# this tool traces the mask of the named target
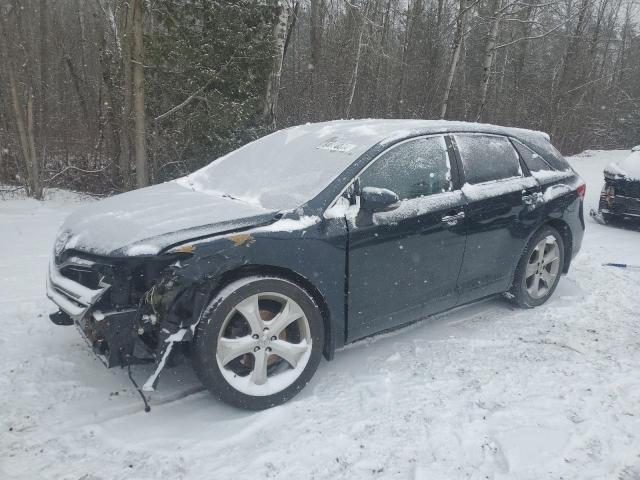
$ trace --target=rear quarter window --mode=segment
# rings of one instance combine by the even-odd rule
[[[470,134],[455,135],[455,139],[461,158],[464,170],[466,183],[475,184],[523,176],[522,175],[519,156],[510,141],[505,137],[494,135]]]
[[[517,140],[512,140],[514,145],[520,154],[529,171],[533,172],[544,171],[552,171],[555,169],[550,166],[548,162],[544,160],[541,156]]]
[[[547,140],[541,137],[540,138],[534,137],[536,138],[526,138],[526,145],[534,151],[543,157],[543,158],[553,169],[563,171],[572,170],[571,166],[558,150]]]

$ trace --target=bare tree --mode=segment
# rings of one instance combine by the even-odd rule
[[[450,65],[442,98],[440,118],[445,118],[447,112],[451,90],[455,76],[462,48],[466,34],[467,24],[467,19],[471,6],[468,0],[460,0],[459,12],[456,21],[456,29],[453,46]]]
[[[32,196],[53,185],[108,194],[182,175],[274,128],[341,117],[398,117],[479,120],[549,131],[564,154],[587,148],[626,148],[640,137],[640,29],[637,0],[282,0],[195,2],[188,0],[103,0],[52,2],[48,0],[6,0],[0,3],[1,59],[0,78],[0,183],[21,183]]]
[[[502,0],[492,0],[492,15],[486,41],[483,58],[481,66],[482,69],[480,85],[479,105],[476,117],[476,121],[480,121],[486,104],[487,96],[491,74],[491,70],[494,58],[496,44],[502,11]]]
[[[0,19],[0,57],[8,75],[8,84],[19,141],[27,173],[27,192],[37,199],[41,199],[43,195],[40,174],[40,168],[35,143],[33,112],[33,94],[30,78],[24,80],[25,87],[26,109],[21,97],[13,60],[9,55],[7,47],[9,42],[4,19]]]
[[[146,155],[145,122],[146,120],[145,113],[144,62],[143,25],[143,0],[132,0],[133,4],[132,29],[133,36],[132,43],[133,83],[135,138],[136,179],[138,188],[149,185],[149,174]]]
[[[292,2],[288,0],[276,0],[277,18],[273,29],[274,45],[274,57],[271,72],[267,81],[263,113],[263,118],[269,127],[275,130],[277,122],[277,110],[279,94],[283,63],[286,53],[287,42],[299,3],[297,0]]]
[[[119,160],[120,172],[122,179],[122,184],[125,189],[130,185],[131,153],[131,122],[133,98],[132,46],[133,40],[133,17],[134,9],[124,0],[120,10],[121,16],[121,24],[119,30],[121,36],[119,40],[122,50],[122,71],[123,69],[121,93],[123,99],[120,117],[120,155]]]
[[[311,0],[310,7],[310,36],[311,60],[310,65],[313,73],[319,67],[322,50],[323,32],[325,0]]]

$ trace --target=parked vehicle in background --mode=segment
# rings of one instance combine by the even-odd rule
[[[160,372],[176,352],[190,356],[199,379],[220,399],[243,408],[262,409],[285,402],[301,390],[314,373],[323,354],[328,360],[345,344],[487,296],[508,292],[521,307],[535,307],[547,301],[581,246],[584,229],[583,200],[586,186],[542,132],[460,122],[398,120],[359,120],[311,124],[278,131],[233,152],[185,178],[116,196],[80,209],[64,223],[57,239],[49,272],[48,295],[61,308],[51,319],[57,324],[77,324],[108,367],[151,361],[157,366],[144,387],[153,390]]]
[[[609,223],[616,220],[634,219],[640,221],[640,145],[632,148],[630,155],[621,161],[610,164],[604,169],[604,177],[605,183],[602,190],[599,203],[599,212],[605,222]]]

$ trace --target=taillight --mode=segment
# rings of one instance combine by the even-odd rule
[[[610,207],[612,206],[615,196],[615,191],[614,187],[609,185],[609,186],[605,184],[601,194],[601,198],[605,200]]]
[[[584,184],[582,184],[578,186],[576,191],[578,196],[583,200],[586,192],[586,184],[582,183]]]

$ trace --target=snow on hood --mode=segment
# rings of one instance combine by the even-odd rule
[[[73,249],[99,255],[129,256],[144,255],[154,255],[167,246],[196,237],[214,234],[268,222],[274,218],[275,213],[234,199],[200,193],[184,187],[175,182],[169,182],[114,196],[85,206],[68,217],[61,228],[56,245],[57,253],[65,249]]]
[[[640,180],[640,151],[635,151],[623,160],[609,164],[604,170],[605,174],[613,176],[620,176],[625,177],[629,180]]]

